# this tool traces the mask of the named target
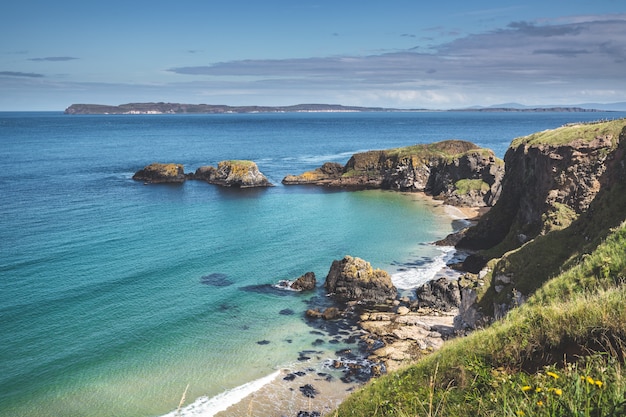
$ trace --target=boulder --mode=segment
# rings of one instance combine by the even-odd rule
[[[328,293],[334,295],[335,298],[341,301],[353,301],[369,303],[383,303],[390,299],[395,299],[397,295],[397,289],[393,284],[388,273],[379,269],[373,269],[370,263],[356,257],[346,256],[341,260],[335,260],[332,264],[324,285]]]
[[[186,179],[183,166],[184,165],[171,163],[153,163],[136,172],[133,176],[133,180],[142,181],[146,183],[183,183]]]
[[[264,187],[272,186],[268,179],[259,170],[257,166],[253,161],[243,160],[230,160],[219,162],[217,168],[210,166],[203,166],[198,168],[194,174],[190,175],[190,179],[203,180],[209,183],[229,187],[241,188]]]
[[[302,291],[311,290],[315,289],[316,285],[316,278],[314,272],[308,272],[303,275],[295,280],[291,285],[290,288],[295,290]]]
[[[457,281],[451,281],[443,277],[436,280],[432,280],[417,288],[416,293],[418,304],[420,308],[428,307],[436,310],[445,311],[450,311],[460,306],[461,300],[459,285]]]

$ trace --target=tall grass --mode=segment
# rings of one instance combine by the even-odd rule
[[[485,329],[447,343],[442,350],[426,357],[412,366],[374,381],[345,401],[338,410],[338,416],[517,416],[597,416],[626,415],[625,383],[622,372],[626,350],[626,270],[626,225],[623,224],[591,253],[539,289],[527,303],[512,311],[502,320]]]

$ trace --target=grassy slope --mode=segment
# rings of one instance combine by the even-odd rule
[[[626,415],[625,383],[621,371],[626,351],[626,197],[626,184],[619,182],[610,189],[599,194],[587,213],[544,236],[539,237],[491,264],[497,272],[516,271],[516,286],[525,293],[534,293],[527,302],[490,327],[449,343],[441,350],[425,358],[409,368],[374,381],[343,403],[336,416],[467,416],[576,415],[587,416]],[[482,301],[486,306],[497,301],[492,290]]]
[[[449,343],[442,349],[404,370],[381,378],[353,395],[340,406],[337,416],[450,416],[563,415],[578,409],[583,415],[610,415],[612,409],[625,412],[621,405],[626,385],[622,379],[621,368],[626,350],[626,270],[626,225],[622,224],[591,254],[584,257],[580,262],[547,283],[526,303],[490,327]],[[531,399],[523,387],[533,386],[533,395],[542,384],[545,391],[551,388],[562,390],[558,397]],[[586,392],[580,378],[588,376],[603,383],[600,399],[595,391]],[[549,370],[561,377],[548,388],[550,380],[543,366],[550,366]],[[541,408],[539,401],[549,404],[553,409]],[[602,352],[604,356],[594,357],[593,352]],[[596,384],[593,390],[601,390]],[[601,410],[594,414],[592,409]]]

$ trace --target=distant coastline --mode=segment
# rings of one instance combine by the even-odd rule
[[[196,104],[166,103],[162,102],[131,103],[114,106],[97,104],[72,104],[63,112],[70,115],[93,114],[105,114],[118,115],[127,114],[131,115],[162,114],[242,114],[265,113],[344,112],[416,112],[439,111],[488,112],[597,112],[605,110],[590,109],[579,107],[563,107],[559,106],[553,107],[488,107],[442,110],[420,109],[405,109],[374,107],[347,106],[335,104],[302,104],[287,106],[239,106]]]

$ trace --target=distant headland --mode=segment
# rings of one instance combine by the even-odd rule
[[[165,103],[163,102],[131,103],[114,106],[97,104],[72,104],[63,113],[72,115],[87,114],[176,114],[240,114],[263,113],[330,112],[415,112],[438,111],[442,110],[418,109],[405,109],[374,107],[347,106],[335,104],[302,104],[287,106],[240,106],[197,104]],[[482,107],[478,108],[453,109],[444,111],[489,112],[594,112],[599,110],[576,107],[522,107]]]

